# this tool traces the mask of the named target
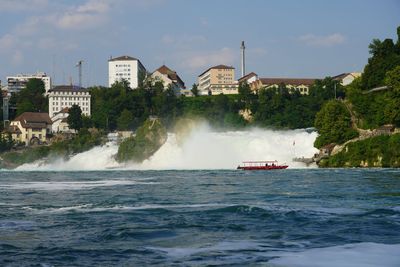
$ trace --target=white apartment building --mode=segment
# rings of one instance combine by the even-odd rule
[[[136,89],[139,85],[139,79],[144,78],[146,74],[146,70],[140,60],[129,56],[122,56],[118,57],[109,59],[108,64],[109,73],[108,86],[110,87],[117,81],[121,81],[126,80],[129,84],[131,89]]]
[[[91,116],[91,98],[89,90],[77,86],[67,85],[57,86],[51,89],[48,96],[49,102],[49,114],[50,118],[54,117],[55,113],[59,113],[63,109],[72,107],[74,105],[78,105],[81,109],[83,115],[87,116]]]
[[[35,74],[18,74],[14,76],[8,76],[6,77],[7,81],[7,87],[9,92],[12,93],[17,93],[26,87],[27,82],[31,79],[41,79],[44,83],[46,94],[48,94],[48,92],[51,88],[51,78],[48,76],[43,72],[38,72]]]

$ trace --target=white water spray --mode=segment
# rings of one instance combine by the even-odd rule
[[[303,130],[276,131],[263,129],[256,129],[240,131],[217,132],[212,130],[207,124],[200,124],[192,130],[190,134],[183,140],[178,142],[176,134],[169,134],[167,142],[150,158],[142,163],[119,164],[113,159],[118,149],[116,144],[110,143],[106,146],[96,147],[86,152],[76,155],[66,162],[61,160],[47,164],[42,162],[20,166],[17,170],[91,170],[118,169],[143,170],[152,169],[156,170],[175,169],[235,169],[243,161],[276,160],[281,164],[286,163],[291,168],[303,168],[304,164],[292,161],[293,158],[302,156],[310,157],[318,151],[312,146],[318,133],[309,133]]]

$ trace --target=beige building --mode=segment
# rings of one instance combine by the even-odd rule
[[[229,94],[238,94],[238,83],[235,79],[235,70],[233,67],[224,65],[218,65],[208,69],[198,76],[198,89],[200,95],[208,95]]]
[[[11,133],[13,141],[17,142],[24,143],[28,145],[37,143],[38,144],[47,142],[47,136],[51,131],[52,121],[47,113],[25,112],[16,118],[10,123],[9,130]]]
[[[293,93],[296,91],[303,95],[308,95],[309,93],[309,89],[314,83],[317,79],[295,78],[260,78],[250,83],[250,86],[253,91],[257,91],[261,89],[280,88],[281,85],[285,85],[285,87],[290,91],[288,92]]]
[[[185,85],[184,83],[177,73],[166,66],[164,64],[160,67],[151,74],[151,77],[156,81],[161,81],[163,84],[165,89],[167,89],[170,85],[173,90],[174,90],[176,95],[180,95],[181,94],[181,90],[185,90]]]

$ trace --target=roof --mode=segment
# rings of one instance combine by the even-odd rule
[[[108,60],[109,62],[116,61],[138,61],[138,62],[143,69],[146,70],[146,69],[140,60],[136,58],[125,55],[121,56],[115,58],[111,58]]]
[[[337,80],[341,80],[347,76],[351,74],[352,73],[343,73],[332,77],[332,79]]]
[[[48,91],[50,92],[89,92],[89,90],[85,88],[73,85],[59,85],[61,86],[56,86],[53,88]]]
[[[318,79],[306,78],[261,78],[259,79],[263,85],[276,84],[280,84],[282,83],[286,85],[312,85]]]
[[[252,77],[257,76],[257,74],[253,72],[249,73],[245,75],[238,80],[240,82],[248,79]]]
[[[206,73],[207,72],[212,69],[235,69],[235,68],[231,66],[224,65],[220,64],[222,65],[218,65],[211,67],[205,71],[203,73],[199,75],[199,77]]]
[[[387,125],[383,125],[377,128],[379,130],[388,130],[393,131],[395,128],[396,127],[392,124],[385,124]]]
[[[30,112],[24,112],[16,118],[15,117],[14,121],[20,121],[22,127],[25,128],[46,128],[47,124],[52,124],[52,122],[50,118],[48,113]]]
[[[156,71],[160,72],[162,74],[167,75],[170,80],[175,81],[183,85],[184,88],[184,83],[177,73],[169,68],[165,65],[162,65],[162,66],[155,70]]]
[[[131,60],[135,60],[139,61],[137,60],[139,59],[125,55],[121,56],[114,58],[109,59],[108,61],[116,61]]]
[[[360,77],[361,75],[361,73],[359,72],[353,72],[351,73],[343,73],[332,77],[332,79],[337,80],[341,80],[350,75],[354,77],[355,78]]]

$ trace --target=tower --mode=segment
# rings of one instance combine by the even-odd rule
[[[241,76],[242,78],[245,74],[245,48],[244,41],[242,41],[241,45],[240,49],[241,47]]]
[[[78,67],[79,82],[79,86],[81,89],[82,85],[82,66],[83,60],[80,60],[76,65],[76,67]]]

